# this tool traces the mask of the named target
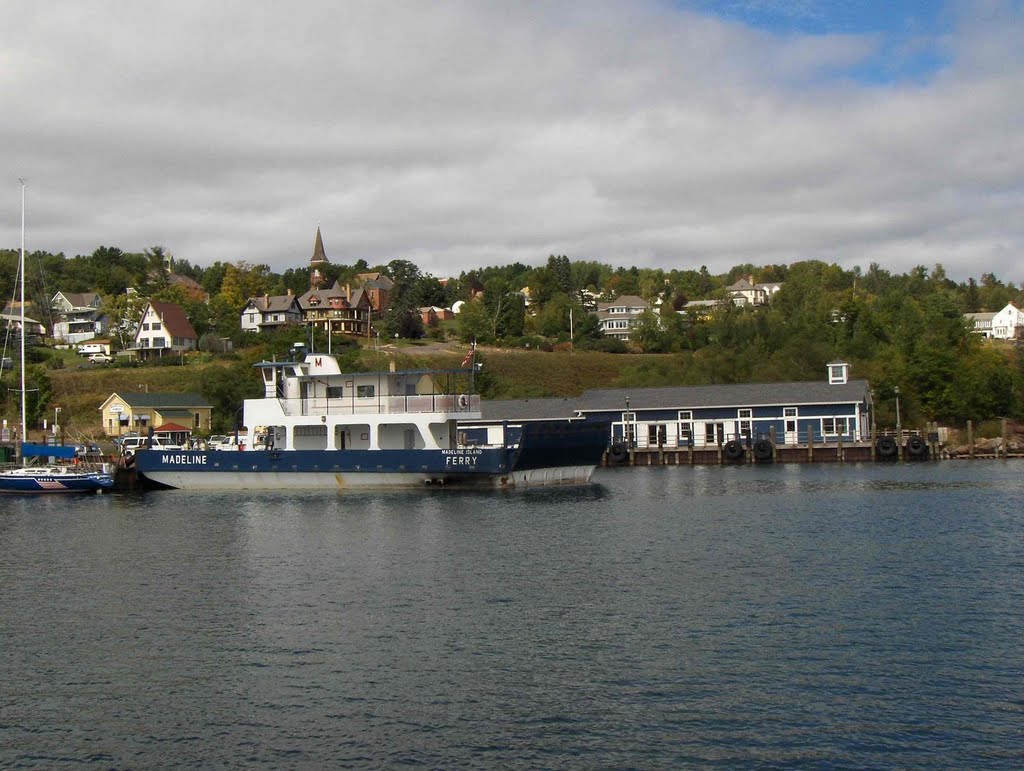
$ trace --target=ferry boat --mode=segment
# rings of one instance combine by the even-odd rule
[[[609,438],[607,426],[564,421],[502,426],[502,432],[488,432],[487,444],[471,444],[458,424],[481,419],[480,397],[473,392],[474,369],[440,370],[392,370],[381,372],[342,372],[335,355],[307,352],[297,346],[290,361],[264,361],[255,365],[261,372],[265,395],[243,402],[243,421],[253,442],[226,450],[145,450],[135,453],[135,467],[146,485],[193,490],[238,489],[304,490],[439,485],[510,487],[587,483],[603,455]]]

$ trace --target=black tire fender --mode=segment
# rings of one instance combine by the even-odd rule
[[[891,458],[896,456],[899,452],[899,448],[894,438],[887,436],[882,436],[876,440],[876,452],[879,458]]]
[[[609,449],[608,454],[609,462],[612,464],[621,464],[628,458],[628,451],[626,447],[623,443],[614,443]]]
[[[741,442],[734,439],[729,441],[724,445],[723,452],[725,458],[731,461],[739,461],[743,456],[745,451]]]
[[[762,439],[755,441],[752,448],[755,459],[761,461],[773,460],[774,447],[771,441],[766,439]]]
[[[927,444],[925,442],[920,436],[912,436],[908,438],[905,446],[908,454],[915,457],[921,457],[927,454],[928,450]]]

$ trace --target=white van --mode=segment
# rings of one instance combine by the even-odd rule
[[[77,350],[80,355],[88,357],[97,354],[111,355],[111,345],[108,343],[82,343],[77,346]]]
[[[159,438],[154,436],[150,441],[149,437],[136,436],[134,437],[126,437],[120,442],[122,455],[126,458],[131,458],[139,449],[174,450],[178,450],[182,449],[180,445],[162,443]]]

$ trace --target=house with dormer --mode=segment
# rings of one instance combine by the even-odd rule
[[[263,332],[277,329],[290,324],[300,324],[303,316],[298,297],[289,289],[287,294],[273,296],[266,294],[262,296],[249,298],[241,313],[240,327],[244,331]]]
[[[302,316],[302,323],[325,333],[364,337],[369,335],[371,307],[367,293],[361,288],[354,289],[349,285],[341,286],[337,280],[331,288],[314,287],[297,299]]]
[[[760,306],[768,304],[772,298],[782,288],[782,282],[754,283],[753,276],[738,279],[740,280],[725,288],[734,304],[741,307],[746,306]]]
[[[72,345],[90,340],[106,331],[106,324],[101,312],[102,301],[99,294],[94,292],[73,293],[69,292],[57,292],[51,300],[51,306],[55,315],[53,326],[53,337],[60,341]]]
[[[180,354],[197,349],[198,337],[182,308],[176,304],[151,300],[145,307],[135,334],[132,349],[143,359],[157,358],[170,354]]]
[[[1010,302],[1004,308],[997,312],[989,312],[969,313],[965,314],[965,319],[971,324],[971,331],[986,338],[1004,340],[1018,339],[1024,336],[1024,313]]]
[[[606,336],[626,341],[630,339],[631,330],[635,327],[642,313],[650,309],[650,305],[640,297],[631,295],[621,295],[608,302],[598,302],[595,314],[598,319],[600,331]]]

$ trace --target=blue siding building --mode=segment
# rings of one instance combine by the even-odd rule
[[[839,361],[829,364],[827,381],[589,390],[577,398],[482,402],[483,420],[466,427],[468,434],[505,422],[515,425],[528,421],[557,418],[609,422],[609,444],[621,444],[638,449],[653,448],[712,448],[736,439],[747,446],[760,439],[770,439],[777,445],[856,443],[870,441],[872,401],[867,380],[849,380],[849,365]]]

